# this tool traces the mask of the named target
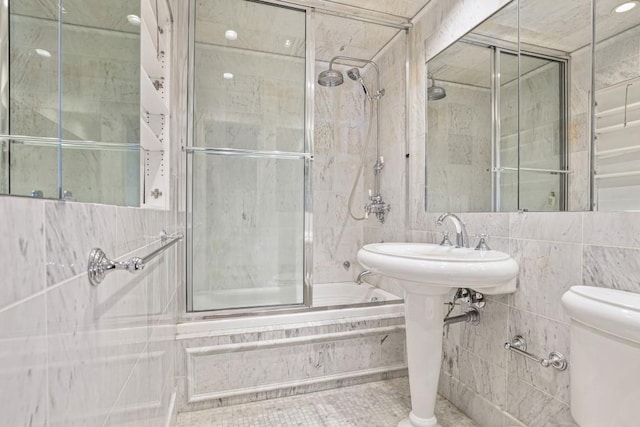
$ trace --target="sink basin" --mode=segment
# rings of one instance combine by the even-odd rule
[[[365,245],[358,252],[358,260],[363,267],[381,275],[397,279],[404,292],[407,355],[412,408],[409,416],[399,422],[398,427],[439,427],[434,411],[441,365],[444,309],[444,295],[451,293],[452,288],[468,287],[486,294],[514,293],[519,266],[508,254],[497,251],[477,251],[473,249],[420,243],[401,243],[378,243]]]
[[[468,248],[458,248],[433,244],[396,242],[392,243],[377,243],[365,245],[358,253],[358,261],[366,268],[374,272],[385,276],[439,288],[452,288],[465,287],[472,288],[487,294],[509,293],[515,291],[515,282],[519,267],[516,261],[507,254],[499,251],[478,251]],[[414,285],[411,289],[415,292],[419,291],[421,285]]]

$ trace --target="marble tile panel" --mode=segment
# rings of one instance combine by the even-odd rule
[[[551,351],[561,352],[570,362],[571,358],[569,347],[569,325],[544,318],[531,313],[511,308],[510,313],[509,331],[510,339],[516,335],[522,335],[527,344],[527,351],[539,357],[547,357]],[[544,368],[540,364],[512,352],[508,352],[508,370],[510,375],[533,386],[557,400],[569,404],[569,370],[561,371],[551,368]]]
[[[110,256],[115,256],[116,238],[116,207],[99,205],[58,202],[45,202],[45,244],[47,268],[46,273],[46,279],[48,287],[85,271],[87,259],[92,248],[100,247]]]
[[[577,427],[571,416],[569,408],[567,405],[546,394],[513,376],[509,376],[507,385],[509,390],[507,398],[507,412],[520,421],[529,427],[547,427],[551,426],[564,427]]]
[[[562,294],[572,286],[582,283],[581,267],[582,263],[582,245],[574,244],[527,240],[512,240],[510,253],[520,266],[517,291],[512,295],[512,304],[518,308],[561,321],[568,322],[568,317],[563,309],[560,301]]]
[[[168,212],[163,210],[133,208],[125,207],[117,207],[117,224],[116,229],[117,247],[116,249],[118,256],[131,252],[151,243],[158,241],[163,230],[172,233],[168,218]]]
[[[502,426],[504,421],[504,414],[501,409],[472,390],[456,379],[446,374],[442,374],[440,378],[439,388],[439,392],[449,400],[454,405],[466,415],[470,417],[476,423],[481,426],[493,427],[496,426]]]
[[[47,354],[46,331],[46,295],[40,295],[15,306],[0,312],[0,397],[3,409],[2,424],[9,426],[42,426],[47,425],[47,403],[50,398],[47,388]]]
[[[463,213],[459,215],[465,224],[470,238],[482,233],[487,234],[490,238],[495,237],[509,237],[509,214],[505,213]],[[471,241],[475,241],[474,237]]]
[[[506,396],[508,392],[506,388],[507,372],[499,367],[489,362],[479,358],[464,350],[459,353],[460,358],[458,362],[459,372],[456,378],[468,388],[500,408],[505,408],[506,402]]]
[[[637,279],[637,275],[640,270],[640,250],[636,249],[619,248],[611,247],[584,245],[583,277],[582,284],[623,290],[631,292],[640,293],[640,284]]]
[[[50,369],[49,393],[54,397],[49,403],[50,425],[84,425],[104,422],[145,345],[149,334],[143,309],[141,321],[120,318],[122,312],[121,301],[128,298],[127,292],[132,285],[124,280],[121,288],[115,273],[97,287],[91,286],[83,275],[51,289],[47,295],[49,365]],[[146,300],[141,305],[146,309]]]
[[[510,214],[510,238],[527,239],[578,243],[582,241],[582,212],[555,212],[525,212],[523,213],[514,213]]]
[[[4,254],[0,259],[0,269],[3,273],[3,281],[5,285],[0,287],[0,309],[6,306],[44,289],[45,254],[44,247],[44,201],[11,197],[0,197],[0,216],[4,220],[0,221],[0,253]]]
[[[610,246],[634,248],[640,248],[640,213],[636,212],[584,212],[584,243],[589,245]]]
[[[508,339],[508,328],[509,310],[508,306],[502,303],[491,300],[487,300],[484,308],[480,310],[481,321],[478,325],[474,325],[466,323],[462,323],[455,325],[451,325],[449,329],[456,328],[460,328],[460,346],[464,349],[485,361],[487,361],[503,369],[506,369],[506,355],[503,349],[503,345]]]

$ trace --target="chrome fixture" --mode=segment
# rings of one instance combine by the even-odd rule
[[[505,343],[504,348],[538,363],[543,367],[552,367],[560,371],[564,371],[567,367],[567,361],[565,356],[561,353],[553,351],[548,355],[548,358],[540,358],[531,354],[526,351],[527,345],[525,339],[520,335],[516,335],[510,343]]]
[[[362,86],[365,94],[369,100],[379,100],[385,95],[385,90],[381,88],[380,79],[380,73],[378,65],[374,62],[369,60],[359,58],[343,56],[335,56],[330,60],[328,69],[319,73],[317,82],[322,86],[327,87],[333,87],[341,85],[344,83],[344,78],[342,72],[333,69],[333,63],[337,60],[367,64],[371,64],[375,68],[377,76],[377,90],[372,93],[366,86],[360,74],[359,69],[360,67],[350,68],[347,72],[348,77],[352,80],[359,82]]]
[[[453,223],[456,229],[456,247],[469,247],[469,240],[465,225],[460,219],[459,217],[452,213],[444,213],[438,218],[436,222],[438,226],[442,225],[445,219],[449,218]]]
[[[470,308],[469,311],[457,316],[446,317],[444,320],[444,327],[452,324],[464,322],[469,323],[475,325],[479,324],[480,320],[480,314],[477,308]]]
[[[334,61],[340,61],[350,63],[356,62],[364,65],[353,67],[347,71],[347,75],[351,80],[359,82],[363,89],[365,95],[369,101],[380,101],[385,94],[385,90],[381,87],[379,66],[374,62],[365,59],[343,56],[335,56],[330,60],[328,69],[319,73],[317,81],[319,85],[327,87],[333,87],[338,86],[344,83],[344,78],[341,72],[333,69]],[[359,170],[349,199],[349,212],[352,218],[356,220],[365,220],[370,214],[375,214],[376,218],[383,224],[387,214],[390,210],[390,206],[385,203],[380,192],[380,177],[384,164],[384,160],[380,153],[380,111],[379,104],[376,103],[376,162],[373,167],[375,176],[374,185],[374,189],[369,194],[369,202],[365,207],[365,215],[361,217],[357,217],[351,213],[351,203],[364,163]],[[377,87],[373,92],[365,83],[362,77],[359,69],[367,64],[371,64],[376,72]],[[366,147],[368,147],[368,137],[365,145],[364,154],[366,154]],[[363,162],[366,155],[362,155]]]
[[[329,69],[324,71],[319,74],[318,79],[318,83],[322,86],[329,87],[333,87],[341,85],[344,81],[344,77],[340,71],[334,70],[332,68],[333,63],[331,62],[329,66]]]
[[[134,257],[126,261],[111,261],[100,248],[95,248],[90,252],[87,269],[90,284],[96,286],[101,283],[106,275],[112,271],[117,270],[125,270],[132,273],[143,270],[146,264],[151,260],[182,239],[183,235],[179,233],[173,235],[169,235],[163,230],[160,236],[161,243],[165,244],[148,255],[142,258],[138,257]]]
[[[453,246],[452,242],[450,240],[449,235],[449,231],[445,231],[442,233],[443,237],[439,245],[442,246]]]
[[[350,261],[346,260],[348,261],[344,261],[342,265],[345,270],[349,270],[351,265]]]
[[[39,190],[32,190],[31,194],[30,192],[30,197],[35,198],[43,198],[44,196],[44,195],[43,191]]]
[[[73,194],[71,190],[66,190],[63,192],[63,196],[62,199],[66,201],[70,201],[73,200]]]
[[[437,86],[434,78],[431,73],[427,73],[427,80],[431,80],[431,84],[427,89],[427,96],[428,100],[433,101],[440,100],[446,97],[446,91],[443,87]]]
[[[486,234],[483,233],[476,236],[477,238],[478,236],[479,240],[475,248],[475,250],[480,251],[486,251],[490,250],[490,248],[486,242],[486,241],[488,237]]]
[[[484,299],[484,295],[472,289],[466,288],[458,288],[453,297],[451,302],[445,304],[450,306],[444,320],[444,326],[457,323],[464,322],[470,323],[476,326],[480,321],[480,314],[479,310],[483,308],[485,304]],[[450,316],[456,305],[459,305],[458,301],[464,302],[470,309],[466,312],[457,316]]]
[[[368,270],[364,270],[357,276],[356,283],[358,285],[362,285],[364,277],[375,274],[372,271]]]

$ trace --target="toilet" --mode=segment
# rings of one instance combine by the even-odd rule
[[[562,303],[570,317],[570,403],[572,416],[581,427],[640,427],[640,294],[611,289],[587,286],[574,286],[562,296]]]

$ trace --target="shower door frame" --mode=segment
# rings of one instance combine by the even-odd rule
[[[533,57],[559,63],[561,73],[559,93],[560,97],[560,129],[559,136],[561,141],[560,148],[560,162],[559,169],[553,173],[559,174],[559,199],[558,211],[566,211],[568,207],[568,128],[567,130],[570,107],[570,99],[568,91],[570,84],[570,57],[563,52],[549,50],[544,52],[532,50],[529,46],[523,50],[519,43],[511,43],[485,36],[467,35],[459,40],[462,42],[477,46],[488,48],[491,53],[491,75],[491,118],[492,124],[491,141],[491,212],[501,212],[501,173],[500,152],[501,128],[500,92],[501,82],[501,54],[508,54],[518,57],[517,95],[518,99],[518,147],[520,142],[520,87],[521,79],[520,60],[521,56]],[[518,148],[517,180],[517,208],[520,212],[520,152]],[[528,169],[530,171],[545,171]]]
[[[257,3],[294,10],[305,13],[305,87],[304,150],[299,153],[283,153],[275,151],[269,154],[262,150],[231,150],[219,149],[215,150],[217,155],[250,158],[298,158],[304,160],[303,230],[303,303],[244,307],[214,310],[193,310],[193,208],[193,157],[197,147],[194,147],[194,130],[195,50],[195,28],[196,0],[189,0],[188,47],[188,67],[187,76],[188,82],[187,103],[188,107],[187,130],[187,146],[182,148],[185,154],[186,168],[185,172],[186,182],[185,261],[186,305],[185,318],[211,318],[237,316],[249,316],[289,312],[306,311],[311,308],[313,297],[313,228],[312,165],[314,149],[314,108],[315,38],[313,30],[314,9],[261,1],[254,1]]]

